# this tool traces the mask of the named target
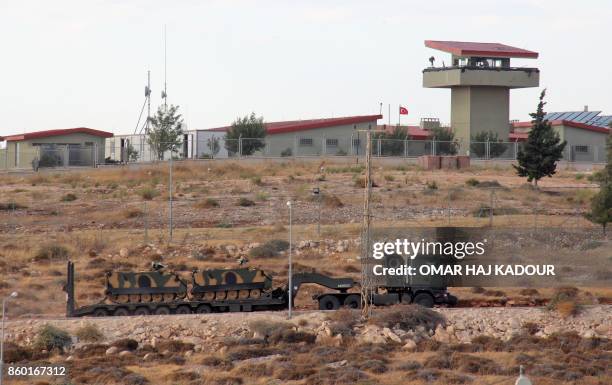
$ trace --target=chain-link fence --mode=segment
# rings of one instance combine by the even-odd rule
[[[160,143],[154,146],[148,143],[144,136],[133,136],[122,138],[114,138],[107,140],[105,152],[107,163],[149,162],[169,159],[171,150],[175,159],[217,159],[240,158],[264,158],[342,156],[365,156],[366,144],[363,138],[356,134],[347,138],[306,137],[277,135],[260,138],[225,139],[223,133],[204,138],[190,137],[184,142],[169,144]],[[426,155],[444,155],[467,154],[474,160],[516,160],[518,154],[524,146],[524,142],[471,142],[466,144],[458,141],[410,140],[373,138],[371,144],[371,153],[375,157],[415,158]],[[605,145],[586,146],[568,143],[561,160],[571,162],[594,163],[606,163]]]
[[[32,169],[37,170],[43,168],[91,167],[95,167],[104,161],[102,155],[99,151],[98,147],[94,145],[87,145],[70,144],[66,145],[39,145],[22,148],[19,146],[13,146],[6,148],[0,150],[0,170],[13,170]]]

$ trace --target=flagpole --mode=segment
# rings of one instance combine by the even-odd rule
[[[398,127],[400,126],[401,118],[401,105],[399,105],[398,108]]]
[[[390,116],[391,112],[390,104],[388,104],[388,126],[391,127],[391,114]]]

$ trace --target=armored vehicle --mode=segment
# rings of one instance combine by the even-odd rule
[[[194,299],[201,300],[223,300],[259,298],[268,290],[272,288],[272,278],[266,274],[263,270],[252,268],[240,268],[236,269],[211,269],[192,272],[192,285],[191,294]]]
[[[135,272],[122,272],[120,271],[108,272],[106,276],[106,289],[105,293],[108,299],[113,302],[120,303],[157,302],[171,302],[185,298],[187,294],[187,282],[181,278],[175,273],[170,271],[165,272],[165,266],[153,262],[151,271]]]

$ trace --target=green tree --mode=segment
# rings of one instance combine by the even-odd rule
[[[179,106],[170,105],[169,107],[160,106],[157,111],[155,116],[150,118],[151,128],[148,135],[147,142],[150,146],[152,151],[158,160],[163,160],[165,151],[176,152],[180,147],[182,142],[183,128],[183,122],[182,115],[177,113]]]
[[[225,137],[225,147],[229,152],[234,154],[239,152],[241,149],[241,155],[251,155],[265,146],[265,142],[264,140],[266,133],[263,117],[257,117],[254,112],[249,115],[236,119],[232,124]],[[239,147],[239,139],[242,138],[242,144],[240,149]]]
[[[471,138],[470,150],[476,155],[481,158],[486,155],[486,147],[485,142],[489,142],[489,154],[490,158],[495,158],[501,155],[506,151],[508,146],[498,137],[498,133],[491,131],[487,132],[483,131],[478,133]]]
[[[220,138],[218,138],[214,136],[211,136],[213,137],[207,139],[207,146],[211,152],[211,155],[214,157],[219,153],[220,149]]]
[[[404,154],[404,142],[408,136],[407,129],[398,125],[390,132],[384,132],[375,134],[374,139],[381,139],[381,154],[384,155],[396,156],[400,156]]]
[[[536,188],[540,178],[545,176],[552,177],[556,172],[556,162],[562,158],[564,149],[566,145],[566,141],[561,141],[558,133],[552,128],[551,123],[544,119],[545,114],[544,109],[545,104],[544,100],[546,89],[544,89],[540,95],[537,111],[529,115],[532,117],[532,126],[527,139],[523,148],[518,151],[517,158],[519,165],[512,165],[516,169],[518,175],[522,177],[527,177],[528,183],[533,181]]]
[[[598,180],[600,184],[600,191],[592,198],[591,205],[591,212],[587,214],[587,218],[591,221],[602,225],[603,234],[606,234],[606,229],[607,223],[612,222],[612,124],[610,124],[610,131],[606,142],[607,156],[607,162],[604,170],[598,173]]]
[[[441,127],[437,127],[432,129],[432,138],[436,143],[436,155],[454,155],[458,152],[459,143],[455,140],[454,133],[451,128]]]
[[[126,151],[128,160],[134,162],[138,160],[138,156],[139,152],[136,150],[132,144],[133,143],[129,143]]]

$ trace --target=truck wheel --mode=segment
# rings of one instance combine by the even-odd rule
[[[156,308],[154,312],[155,315],[169,315],[170,313],[170,309],[166,306],[160,306]]]
[[[212,312],[212,310],[210,306],[205,304],[201,304],[203,305],[198,306],[196,310],[196,313],[201,314],[207,314]]]
[[[336,310],[340,308],[340,302],[338,298],[334,296],[330,295],[326,295],[319,299],[319,306],[320,310]]]
[[[361,303],[361,298],[360,296],[356,294],[352,294],[352,295],[347,296],[344,301],[344,306],[349,307],[347,308],[357,309],[360,307]]]
[[[141,316],[149,315],[150,314],[150,310],[146,307],[139,307],[134,311],[134,315]]]
[[[185,305],[182,305],[177,307],[175,313],[178,314],[191,314],[191,309],[189,306]]]
[[[417,304],[425,307],[432,308],[434,304],[434,300],[433,296],[428,293],[422,293],[419,293],[414,297],[413,302]]]
[[[93,313],[93,316],[96,317],[104,317],[109,315],[107,309],[103,308],[96,308]]]
[[[456,306],[458,302],[458,298],[456,296],[452,295],[449,294],[448,297],[447,302],[449,306]]]
[[[128,316],[129,314],[129,313],[128,309],[122,307],[118,307],[113,313],[114,316]]]

